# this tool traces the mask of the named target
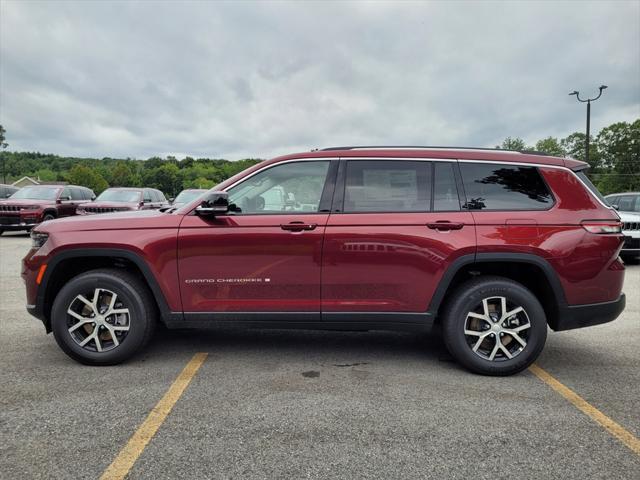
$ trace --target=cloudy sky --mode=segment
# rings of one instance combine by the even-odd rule
[[[130,2],[118,1],[52,2],[0,0],[0,123],[5,127],[10,150],[28,150],[70,155],[146,158],[166,154],[230,158],[263,157],[326,146],[352,144],[393,144],[493,146],[507,136],[519,136],[530,142],[550,135],[559,137],[584,128],[585,107],[566,94],[576,88],[585,95],[596,94],[600,83],[610,87],[592,109],[592,128],[596,130],[613,122],[640,119],[640,1],[566,2],[323,2]]]

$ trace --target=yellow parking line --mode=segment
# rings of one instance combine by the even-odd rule
[[[114,460],[101,476],[101,480],[109,480],[124,479],[149,442],[153,437],[185,390],[207,357],[207,353],[197,353],[185,367],[162,398],[151,411],[143,423],[136,431]]]
[[[630,432],[607,416],[552,376],[547,372],[535,364],[528,368],[533,373],[540,379],[570,402],[581,411],[603,427],[612,435],[628,447],[636,454],[640,456],[640,440]]]

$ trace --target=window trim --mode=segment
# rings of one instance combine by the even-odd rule
[[[339,159],[335,157],[320,157],[322,158],[293,159],[268,165],[263,168],[258,170],[226,187],[223,191],[228,193],[230,189],[244,182],[257,174],[282,165],[290,163],[299,163],[303,161],[322,162],[327,162],[328,166],[317,212],[298,212],[294,211],[288,212],[282,212],[246,213],[229,211],[226,216],[256,216],[311,215],[328,215],[332,212],[330,210],[331,200],[335,192],[337,165]],[[195,215],[195,208],[190,214]],[[324,211],[322,208],[325,205]]]
[[[474,212],[472,213],[493,212],[539,212],[548,211],[554,208],[557,204],[557,200],[552,189],[551,189],[542,173],[539,169],[540,166],[533,164],[515,164],[514,162],[513,167],[525,167],[534,168],[536,172],[542,181],[550,195],[552,202],[547,208],[532,208],[510,209],[505,209],[501,208],[497,209],[472,209],[466,206],[468,202],[466,191],[466,188],[464,191],[464,202],[461,206],[461,211]],[[482,163],[494,165],[502,165],[511,166],[511,162],[479,161],[474,161],[468,163]],[[459,166],[460,170],[461,181],[464,189],[464,182],[462,178],[462,170]]]

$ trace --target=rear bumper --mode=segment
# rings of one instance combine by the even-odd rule
[[[555,330],[560,331],[586,327],[606,323],[614,320],[621,314],[625,307],[626,302],[626,298],[623,292],[618,299],[613,301],[594,304],[567,306],[561,309]]]

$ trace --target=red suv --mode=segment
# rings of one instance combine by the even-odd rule
[[[41,222],[61,217],[75,215],[77,206],[82,203],[95,198],[93,191],[86,187],[70,185],[66,186],[54,185],[39,185],[25,187],[12,194],[8,199],[0,200],[0,235],[5,231],[12,231],[29,230]]]
[[[624,308],[624,267],[618,256],[623,242],[620,219],[585,176],[583,162],[534,154],[480,149],[345,147],[285,156],[258,164],[220,184],[204,196],[176,210],[123,213],[97,217],[77,217],[43,225],[32,232],[33,246],[22,262],[29,310],[52,332],[61,348],[74,359],[92,365],[114,364],[125,360],[145,344],[158,320],[170,328],[225,326],[359,330],[383,329],[421,331],[440,323],[447,348],[460,363],[475,373],[509,375],[528,367],[542,351],[548,328],[559,331],[614,321]]]
[[[85,215],[123,211],[139,210],[158,209],[169,205],[163,193],[159,190],[148,188],[125,188],[117,187],[115,188],[109,188],[104,191],[92,202],[79,205],[76,212],[80,215]]]

